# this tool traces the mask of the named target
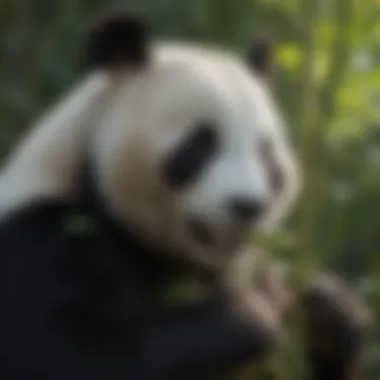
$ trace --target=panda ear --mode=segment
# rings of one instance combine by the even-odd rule
[[[141,19],[131,14],[119,13],[109,15],[96,25],[89,33],[85,55],[85,63],[88,69],[105,69],[123,66],[128,67],[139,67],[147,63],[149,54],[149,45],[146,27]]]
[[[270,40],[262,39],[254,42],[251,46],[248,52],[247,59],[248,64],[251,69],[255,72],[265,77],[269,77],[272,71],[273,57],[272,44],[268,41]]]

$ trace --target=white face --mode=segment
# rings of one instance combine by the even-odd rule
[[[245,245],[251,231],[261,226],[272,225],[282,217],[294,194],[296,174],[291,152],[286,140],[275,108],[263,84],[241,63],[228,55],[167,47],[158,49],[156,60],[146,71],[132,78],[125,78],[109,110],[101,123],[94,145],[99,186],[111,211],[155,244],[182,252],[191,259],[204,263],[219,264],[232,256]]]

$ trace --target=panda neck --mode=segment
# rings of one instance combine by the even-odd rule
[[[168,272],[169,268],[174,268],[178,273],[178,269],[185,269],[180,260],[171,259],[180,256],[180,255],[153,247],[147,244],[145,239],[139,236],[132,227],[124,224],[122,225],[109,213],[104,201],[97,187],[91,164],[86,160],[83,166],[79,180],[80,184],[80,189],[77,203],[81,211],[95,219],[100,226],[102,234],[106,235],[110,239],[124,251],[128,252],[128,255],[133,256],[137,260],[145,263],[149,263],[149,267],[157,268],[164,265],[164,272]],[[157,272],[156,268],[153,272]]]
[[[132,226],[120,223],[109,213],[96,184],[93,167],[87,159],[82,168],[80,179],[80,190],[78,200],[78,204],[81,211],[95,219],[99,224],[103,234],[115,244],[119,247],[121,251],[126,252],[132,260],[146,272],[150,273],[148,277],[154,281],[155,277],[173,278],[191,273],[196,275],[198,279],[205,283],[209,284],[215,282],[215,273],[211,272],[205,268],[195,267],[183,260],[184,255],[182,255],[177,252],[162,250],[146,243],[147,240],[137,234]]]
[[[143,244],[143,239],[139,239],[136,234],[132,233],[132,229],[125,225],[121,226],[116,219],[111,216],[99,191],[96,182],[92,166],[89,159],[85,159],[78,179],[79,189],[77,193],[77,201],[74,203],[84,212],[94,218],[100,223],[102,228],[104,229],[118,241],[140,251],[149,250]]]

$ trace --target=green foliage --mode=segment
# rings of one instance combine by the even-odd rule
[[[268,242],[279,256],[292,262],[295,276],[301,280],[320,267],[334,268],[353,281],[364,283],[379,317],[380,311],[380,235],[378,231],[380,220],[380,4],[377,0],[134,0],[127,1],[93,0],[33,0],[29,1],[2,0],[0,8],[0,152],[3,157],[18,134],[47,106],[72,85],[81,74],[79,56],[83,28],[95,13],[112,5],[125,6],[140,9],[152,23],[154,31],[162,36],[221,43],[238,51],[244,51],[253,36],[270,34],[276,42],[276,89],[283,106],[304,170],[304,193],[298,209],[286,228]],[[377,379],[380,374],[380,346],[375,345],[369,356],[370,366],[366,380]],[[285,365],[280,377],[292,379],[296,378],[290,367]]]

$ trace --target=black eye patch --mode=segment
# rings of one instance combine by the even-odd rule
[[[164,175],[165,179],[170,185],[178,187],[187,185],[195,180],[210,161],[212,157],[216,154],[218,147],[218,137],[215,130],[209,125],[205,124],[198,127],[172,152],[168,156],[165,160],[164,165]]]
[[[275,148],[273,142],[268,138],[263,138],[261,142],[259,147],[262,158],[269,171],[269,179],[272,190],[276,193],[279,193],[283,189],[285,180],[281,167],[275,162],[274,153]]]

